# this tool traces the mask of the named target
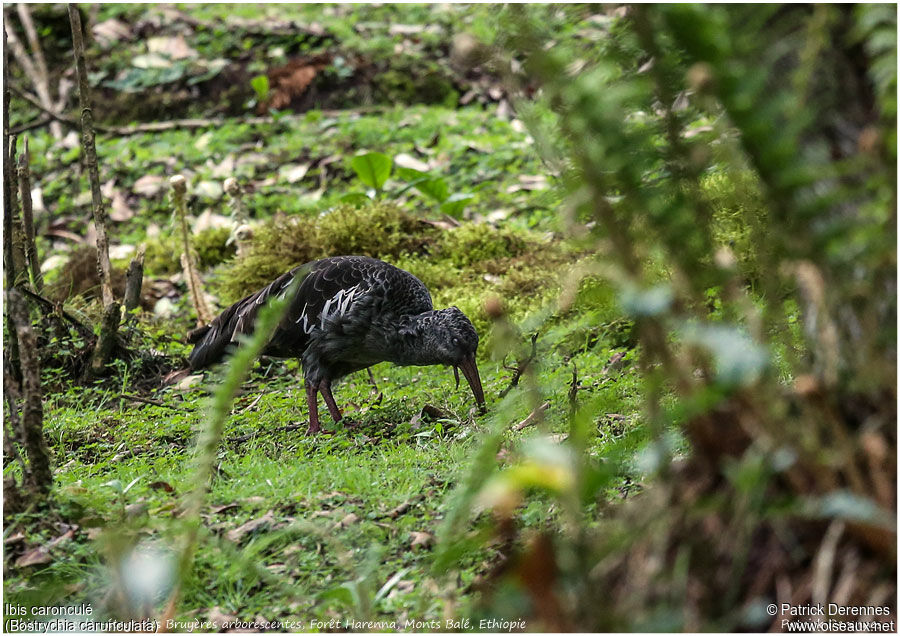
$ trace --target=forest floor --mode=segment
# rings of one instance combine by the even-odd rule
[[[225,117],[215,126],[123,135],[101,133],[97,142],[104,192],[111,202],[114,265],[122,269],[142,242],[147,245],[145,301],[128,345],[146,354],[90,386],[74,386],[65,358],[79,343],[69,334],[50,341],[45,358],[45,428],[55,467],[51,514],[36,509],[17,516],[5,528],[5,601],[25,605],[88,603],[125,616],[142,558],[159,563],[160,593],[174,580],[173,552],[181,533],[181,497],[194,486],[193,451],[218,373],[170,385],[162,383],[164,372],[185,366],[187,331],[196,325],[177,258],[177,237],[168,196],[168,176],[181,173],[189,178],[194,235],[211,299],[222,309],[300,254],[371,253],[407,269],[428,283],[438,307],[459,305],[477,324],[482,340],[478,360],[490,413],[478,415],[465,385],[455,388],[449,369],[374,367],[377,390],[361,372],[336,385],[335,396],[357,428],[334,427],[326,417],[327,435],[305,436],[307,417],[298,362],[263,360],[255,367],[234,405],[202,517],[201,541],[174,616],[179,620],[298,621],[298,631],[324,631],[328,620],[438,621],[467,614],[472,593],[497,564],[498,546],[490,542],[455,565],[453,578],[435,572],[432,553],[454,489],[466,479],[486,428],[505,428],[501,466],[538,434],[564,446],[573,401],[591,399],[602,406],[590,443],[591,453],[634,453],[646,438],[640,424],[640,381],[632,364],[633,344],[611,289],[592,279],[571,291],[572,301],[559,306],[569,272],[585,259],[584,246],[560,236],[555,220],[563,197],[521,121],[485,76],[461,77],[447,65],[448,42],[455,29],[472,28],[473,17],[415,6],[362,8],[352,21],[345,5],[313,20],[305,7],[296,17],[311,30],[307,40],[280,33],[282,16],[254,6],[244,37],[224,37],[223,12],[202,4],[188,9],[188,19],[146,7],[105,5],[93,24],[125,24],[130,34],[93,48],[94,80],[108,121],[120,124],[154,116],[168,102],[167,115]],[[85,297],[84,249],[90,232],[87,178],[72,131],[61,143],[40,129],[29,134],[40,238],[49,287],[85,323],[96,319],[99,308]],[[303,69],[325,50],[329,55],[317,100],[271,122],[246,123],[261,100],[308,98],[250,85],[253,78],[304,55]],[[308,236],[280,236],[292,246],[263,244],[256,253],[279,253],[262,267],[242,265],[226,241],[231,227],[221,182],[230,175],[239,178],[258,233],[272,239],[286,219],[306,219]],[[340,208],[365,189],[348,165],[349,157],[372,150],[392,158],[395,170],[376,203]],[[537,332],[534,363],[549,406],[534,426],[517,427],[535,408],[527,376],[501,400]],[[448,207],[407,183],[402,168],[426,172],[465,205]],[[483,305],[499,297],[516,336],[502,339]],[[519,513],[524,527],[541,527],[553,513],[538,498]],[[556,16],[572,33],[600,27],[569,10]],[[625,498],[640,476],[638,469],[606,493],[610,501]],[[427,85],[433,93],[426,104],[404,103]],[[586,296],[592,311],[562,326],[559,317],[577,315]],[[335,205],[357,225],[329,222]],[[14,98],[14,124],[26,121],[27,108]],[[342,74],[354,80],[342,96],[333,87]],[[386,51],[409,66],[387,67]],[[185,58],[160,53],[184,45]],[[408,216],[418,223],[415,233],[402,226]]]

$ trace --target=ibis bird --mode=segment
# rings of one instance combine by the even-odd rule
[[[272,297],[286,293],[295,277],[302,277],[284,316],[261,354],[280,358],[297,357],[302,363],[309,414],[309,434],[320,431],[317,401],[320,392],[334,421],[339,422],[342,416],[332,394],[331,383],[342,377],[384,361],[404,366],[448,365],[453,367],[458,388],[460,368],[468,382],[479,408],[484,412],[484,395],[475,359],[479,336],[470,320],[456,307],[434,310],[430,293],[424,284],[412,274],[380,260],[362,256],[337,256],[312,262],[285,273],[261,290],[230,306],[209,324],[192,332],[188,339],[196,344],[189,358],[192,370],[201,369],[222,360],[241,335],[252,333],[257,312]]]

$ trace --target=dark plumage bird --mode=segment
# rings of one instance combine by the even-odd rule
[[[252,333],[257,312],[271,297],[285,293],[296,276],[304,276],[281,322],[263,351],[264,356],[300,358],[303,368],[310,416],[309,433],[320,431],[316,393],[321,392],[332,418],[337,422],[342,418],[330,388],[334,380],[384,361],[405,365],[453,365],[458,387],[458,369],[462,369],[479,406],[484,410],[484,396],[475,359],[478,336],[470,320],[456,307],[435,311],[426,286],[412,274],[379,260],[361,256],[339,256],[316,261],[287,272],[263,289],[232,305],[208,325],[191,333],[190,340],[196,344],[190,356],[190,367],[196,370],[220,361],[241,335]]]

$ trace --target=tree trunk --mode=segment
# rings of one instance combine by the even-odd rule
[[[31,194],[30,157],[27,137],[23,137],[23,150],[18,159],[17,172],[21,203],[25,261],[28,268],[31,286],[35,293],[42,294],[43,282],[35,241],[35,237]]]
[[[125,311],[128,313],[135,309],[139,304],[143,277],[143,264],[146,246],[142,244],[136,256],[130,263],[126,275],[126,285],[124,299]]]
[[[3,255],[6,289],[12,289],[15,283],[16,270],[13,255],[12,229],[13,225],[13,190],[9,170],[11,158],[9,154],[10,145],[9,122],[9,104],[10,100],[9,89],[7,55],[7,37],[4,29],[3,66],[3,146],[2,151],[4,158],[3,183]],[[7,311],[6,321],[9,338],[7,345],[9,353],[9,365],[12,375],[17,381],[21,381],[18,346],[13,325]]]
[[[20,347],[20,359],[22,379],[22,410],[17,434],[28,459],[28,470],[25,476],[25,485],[33,496],[40,497],[48,492],[52,483],[52,475],[49,456],[43,433],[43,416],[40,365],[37,354],[38,350],[36,337],[32,328],[24,295],[17,289],[13,288],[7,292],[6,298],[8,314],[12,320]]]
[[[79,90],[79,99],[81,112],[82,142],[89,174],[96,234],[97,255],[104,312],[100,335],[89,372],[96,373],[103,369],[115,351],[115,341],[119,318],[119,305],[114,299],[111,281],[107,231],[107,214],[102,200],[89,86],[84,55],[84,49],[80,14],[77,5],[69,3],[68,8],[72,32],[74,54]]]

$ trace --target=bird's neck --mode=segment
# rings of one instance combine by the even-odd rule
[[[392,325],[390,329],[385,329],[387,342],[386,350],[390,356],[389,361],[402,366],[416,366],[438,364],[430,336],[434,312],[426,312],[421,314],[402,316]]]

